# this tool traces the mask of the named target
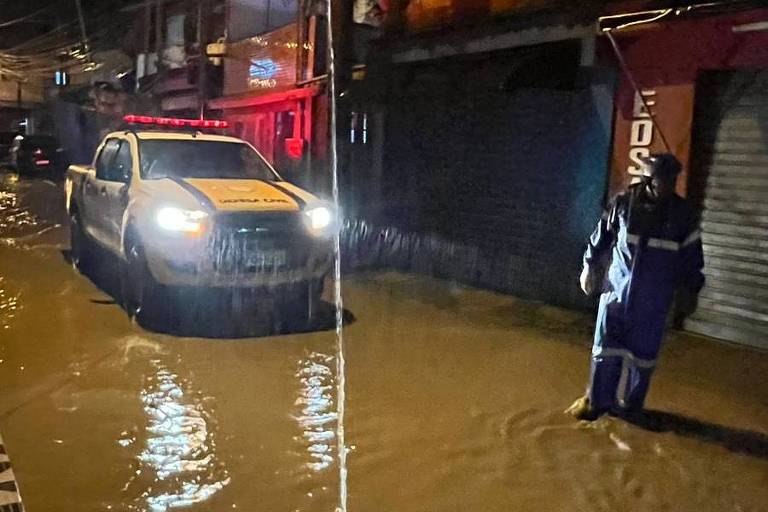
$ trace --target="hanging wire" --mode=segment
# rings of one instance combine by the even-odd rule
[[[0,23],[0,28],[4,28],[20,23],[22,23],[35,17],[49,9],[54,5],[49,5],[30,14],[11,20]]]
[[[652,15],[652,17],[623,24],[615,27],[605,28],[599,27],[600,32],[607,36],[623,72],[630,83],[635,93],[642,103],[662,141],[667,152],[671,152],[671,148],[666,137],[642,92],[622,53],[613,33],[615,31],[658,21],[671,15],[678,17],[696,11],[722,7],[733,7],[750,5],[750,1],[728,1],[718,1],[691,5],[684,7],[655,10],[615,15],[603,16],[598,19],[598,27],[604,20],[615,20],[642,15]]]
[[[93,52],[112,49],[111,37],[115,29],[123,26],[125,22],[114,16],[111,8],[106,7],[95,12],[90,12],[89,17],[100,29],[91,34],[86,47],[83,43],[84,34],[79,17],[58,25],[47,33],[30,39],[8,49],[0,50],[0,73],[14,80],[25,81],[31,78],[46,77],[58,70],[64,70],[72,74],[81,74],[97,70],[101,65],[93,61]]]
[[[612,28],[605,31],[609,33],[613,30],[619,30],[628,28],[639,25],[650,23],[661,20],[674,12],[674,9],[665,9],[661,10],[649,12],[657,15],[649,19],[644,19],[626,23]],[[613,19],[619,19],[633,15],[621,15],[600,17],[600,20]]]
[[[104,17],[96,22],[102,28],[91,36],[89,47],[85,49],[81,41],[82,34],[67,33],[67,26],[74,29],[78,23],[77,19],[62,25],[45,35],[36,37],[9,50],[0,51],[0,71],[4,74],[18,80],[23,81],[31,77],[46,76],[55,70],[66,70],[73,74],[77,74],[92,71],[99,66],[93,62],[92,55],[94,51],[110,49],[109,37],[115,28],[122,26],[121,22],[113,17],[106,18],[110,12],[105,10],[101,13]]]

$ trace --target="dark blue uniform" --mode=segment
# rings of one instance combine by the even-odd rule
[[[608,265],[600,299],[592,353],[592,370],[589,394],[592,409],[603,411],[615,408],[638,410],[642,408],[663,338],[667,316],[676,288],[684,287],[695,295],[704,284],[702,246],[694,211],[684,199],[676,195],[663,202],[656,202],[648,196],[644,185],[640,184],[617,196],[604,213],[590,240],[584,256],[584,265],[592,272],[601,272]]]

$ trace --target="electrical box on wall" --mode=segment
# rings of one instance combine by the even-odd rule
[[[220,66],[222,63],[222,58],[226,55],[227,49],[227,45],[222,38],[216,42],[208,44],[206,47],[206,54],[208,57],[210,62],[215,66]]]

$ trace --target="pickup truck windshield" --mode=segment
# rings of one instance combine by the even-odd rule
[[[144,179],[160,179],[168,177],[208,179],[255,179],[273,181],[280,179],[257,152],[244,143],[197,140],[142,140],[140,144],[141,172]]]

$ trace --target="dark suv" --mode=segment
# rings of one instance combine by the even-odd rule
[[[16,132],[8,132],[2,131],[0,134],[0,165],[7,163],[9,158],[11,148],[13,144],[15,137],[19,134]]]
[[[10,150],[9,163],[19,174],[32,175],[62,175],[66,169],[67,163],[64,158],[63,150],[54,137],[46,135],[19,135],[14,140]]]

